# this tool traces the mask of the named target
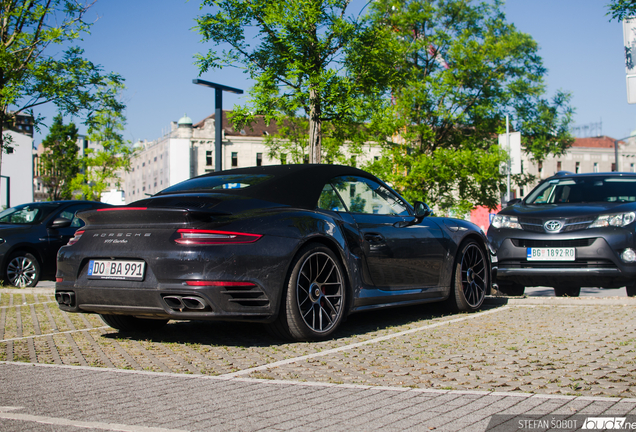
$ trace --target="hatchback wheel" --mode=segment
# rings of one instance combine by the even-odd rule
[[[626,286],[626,290],[627,296],[632,297],[636,297],[636,284],[632,284],[634,285],[628,285]]]
[[[7,283],[13,286],[20,287],[33,287],[37,285],[40,277],[40,265],[36,257],[29,253],[25,252],[16,252],[9,259],[5,271],[5,275]]]

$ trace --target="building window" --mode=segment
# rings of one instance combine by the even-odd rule
[[[521,160],[520,163],[520,169],[522,175],[524,172],[523,160]]]
[[[256,166],[262,166],[262,153],[257,153],[256,156]]]
[[[157,157],[154,157],[154,162],[158,161],[157,160]]]
[[[598,173],[599,172],[598,163],[596,162],[594,162],[593,167],[593,171],[594,173]]]
[[[562,163],[561,161],[557,161],[557,172],[563,171],[562,170]]]
[[[631,173],[635,172],[635,165],[636,164],[632,163],[630,165],[630,172],[633,172]]]
[[[212,166],[213,164],[212,155],[212,151],[206,151],[206,166]]]
[[[231,155],[231,161],[232,167],[238,167],[238,153],[236,152],[232,152]]]
[[[143,162],[142,165],[142,167],[145,167],[145,162]]]
[[[613,162],[611,165],[611,172],[613,172],[617,171],[616,166],[615,162],[614,164]]]
[[[374,156],[374,160],[377,161],[379,161],[380,157],[378,156]]]
[[[576,162],[575,165],[575,173],[579,173],[580,171],[580,162]]]
[[[543,176],[543,164],[544,163],[540,162],[538,164],[538,169],[540,178],[544,177]]]

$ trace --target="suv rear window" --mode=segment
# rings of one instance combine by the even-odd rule
[[[531,192],[525,200],[526,204],[584,203],[599,202],[636,202],[636,177],[612,177],[594,176],[592,177],[567,178],[550,180],[541,184]]]

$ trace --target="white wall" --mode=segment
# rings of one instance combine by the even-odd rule
[[[33,139],[26,135],[11,131],[6,132],[12,137],[12,141],[13,153],[8,154],[3,152],[2,156],[1,173],[2,177],[0,183],[0,207],[7,207],[7,180],[5,176],[10,178],[10,206],[13,207],[21,204],[33,202]]]
[[[170,140],[168,152],[169,154],[169,186],[173,185],[190,178],[190,139],[176,139],[174,138]]]

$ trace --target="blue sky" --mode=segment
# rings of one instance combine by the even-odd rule
[[[200,13],[198,0],[98,0],[89,13],[89,18],[96,21],[91,32],[80,44],[90,60],[103,66],[105,70],[117,72],[125,78],[127,89],[123,97],[127,105],[125,139],[132,141],[157,139],[170,128],[170,121],[176,121],[186,113],[196,123],[214,112],[214,90],[192,84],[192,79],[200,77],[193,57],[197,52],[204,53],[210,46],[201,43],[199,35],[193,30],[195,17]],[[636,127],[636,106],[627,104],[623,54],[622,25],[617,22],[610,22],[605,14],[607,0],[508,0],[504,6],[508,20],[537,40],[548,74],[546,80],[548,95],[553,95],[556,89],[572,92],[572,105],[576,108],[575,123],[580,125],[602,122],[602,134],[617,138],[628,136]],[[250,86],[249,78],[237,69],[229,68],[206,73],[199,78],[243,89],[247,92]],[[224,110],[245,102],[248,97],[224,93]],[[53,106],[47,106],[41,110],[49,123],[55,112]],[[44,128],[35,138],[36,146],[48,131]]]

